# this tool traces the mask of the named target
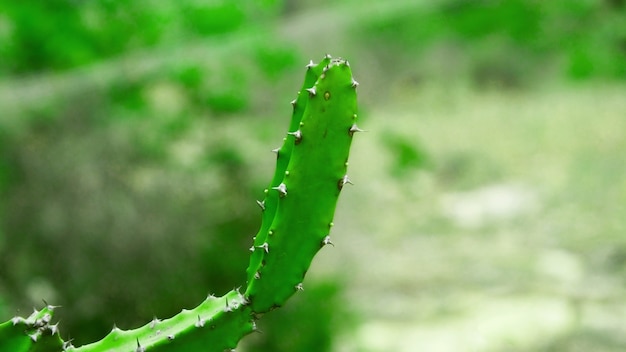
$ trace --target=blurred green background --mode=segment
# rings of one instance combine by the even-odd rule
[[[623,351],[626,347],[626,24],[625,0],[537,0],[343,1],[97,0],[0,0],[0,320],[27,314],[44,300],[64,307],[58,312],[62,334],[78,345],[99,339],[114,326],[132,328],[196,305],[209,293],[221,294],[244,283],[250,243],[261,218],[256,204],[275,166],[270,150],[281,142],[308,59],[319,61],[325,53],[348,58],[359,84],[361,126],[370,131],[355,138],[349,174],[356,185],[342,195],[335,220],[333,248],[321,250],[308,274],[304,292],[259,322],[263,333],[246,337],[240,349],[247,351]]]

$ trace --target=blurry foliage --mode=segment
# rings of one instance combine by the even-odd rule
[[[449,74],[459,74],[459,67],[466,67],[476,83],[500,80],[501,85],[514,87],[524,83],[527,74],[546,76],[546,63],[557,62],[557,67],[563,67],[562,74],[575,79],[595,77],[625,79],[626,75],[626,7],[622,1],[559,0],[555,1],[517,0],[450,0],[423,7],[418,7],[395,18],[376,21],[364,25],[363,37],[380,53],[388,52],[415,57],[419,57],[443,45],[454,49],[448,53],[447,64],[443,70]]]
[[[278,1],[255,2],[250,0],[237,2],[223,0],[207,1],[184,0],[158,2],[158,7],[152,0],[137,0],[121,2],[102,0],[79,2],[71,0],[51,0],[47,1],[29,0],[20,1],[0,0],[0,57],[4,58],[0,70],[0,76],[55,70],[64,70],[123,53],[131,49],[145,48],[157,45],[175,45],[182,37],[186,40],[229,33],[251,24],[273,17]]]
[[[383,143],[387,148],[392,157],[393,163],[390,170],[390,175],[395,178],[401,178],[410,175],[410,171],[428,169],[432,163],[430,159],[431,157],[426,149],[412,138],[406,137],[394,132],[388,132],[383,135]]]

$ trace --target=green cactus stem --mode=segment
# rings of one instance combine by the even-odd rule
[[[278,197],[278,205],[268,231],[262,234],[263,242],[256,239],[254,251],[263,254],[260,265],[251,261],[250,266],[258,268],[248,283],[246,295],[250,300],[254,312],[263,312],[282,305],[293,293],[302,288],[302,281],[314,256],[321,247],[329,242],[329,234],[338,197],[343,186],[350,182],[346,174],[349,150],[354,132],[359,131],[356,125],[356,88],[358,84],[354,79],[347,61],[340,59],[333,59],[323,67],[317,81],[299,94],[304,106],[303,116],[298,126],[288,132],[292,138],[285,143],[293,146],[287,167],[282,175],[274,176],[283,179],[269,191]]]
[[[244,294],[235,289],[221,297],[209,296],[194,309],[184,310],[169,319],[155,319],[143,326],[132,330],[122,330],[116,327],[101,340],[77,348],[61,339],[56,325],[50,325],[54,307],[48,305],[25,319],[16,317],[0,325],[0,352],[55,352],[64,351],[87,352],[116,351],[124,352],[171,351],[229,351],[235,348],[242,337],[256,329],[256,321],[262,314],[282,305],[296,292],[303,289],[303,280],[314,256],[324,246],[331,243],[329,235],[338,198],[343,187],[350,182],[347,172],[349,150],[354,133],[362,131],[356,126],[357,110],[356,89],[358,84],[353,78],[350,66],[345,59],[333,59],[327,54],[319,64],[309,63],[302,88],[294,101],[291,122],[282,146],[277,149],[276,171],[260,205],[263,212],[261,226],[253,241],[252,252],[247,270],[247,282]]]
[[[101,340],[78,348],[68,348],[67,351],[84,352],[117,351],[133,351],[137,352],[148,351],[221,351],[233,349],[241,338],[255,329],[255,324],[251,312],[243,295],[234,290],[221,297],[210,296],[197,307],[191,310],[184,310],[173,317],[165,320],[154,319],[149,323],[137,329],[126,331],[114,327],[110,333]]]
[[[276,166],[274,175],[267,189],[265,189],[265,197],[263,201],[258,203],[262,210],[262,222],[259,230],[254,239],[253,247],[250,248],[251,252],[250,263],[247,269],[247,276],[248,282],[252,282],[259,270],[265,253],[263,246],[267,239],[268,233],[276,212],[280,195],[276,192],[283,179],[288,166],[293,148],[297,140],[297,133],[289,133],[289,131],[298,131],[308,100],[308,95],[305,90],[313,86],[318,79],[323,69],[330,63],[331,57],[327,55],[320,63],[316,65],[311,61],[306,67],[306,72],[303,84],[295,99],[291,102],[293,109],[292,116],[287,134],[283,141],[283,145],[279,148],[273,150],[276,154]]]

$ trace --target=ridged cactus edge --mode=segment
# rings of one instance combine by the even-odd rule
[[[313,258],[322,247],[331,243],[330,232],[338,197],[345,185],[351,183],[347,175],[348,159],[353,134],[363,131],[356,126],[357,114],[356,81],[353,77],[348,61],[326,55],[317,65],[311,61],[307,66],[304,82],[296,98],[291,103],[293,107],[292,117],[282,145],[276,149],[276,168],[272,179],[264,193],[264,200],[257,201],[262,211],[262,222],[259,230],[253,239],[245,289],[232,290],[221,297],[210,295],[194,309],[182,311],[169,319],[154,319],[142,327],[130,330],[122,330],[116,327],[101,340],[77,348],[61,338],[57,325],[51,323],[55,306],[48,305],[26,318],[17,317],[0,324],[0,351],[27,352],[47,352],[70,351],[82,352],[111,351],[145,352],[150,351],[232,351],[244,336],[256,330],[256,322],[263,314],[281,306],[295,293],[303,289],[303,280]]]

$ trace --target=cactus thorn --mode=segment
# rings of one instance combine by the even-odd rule
[[[155,316],[152,321],[151,321],[149,326],[151,330],[155,328],[157,324],[161,322],[162,321]]]
[[[37,341],[39,337],[39,331],[36,332],[32,334],[28,335],[32,341],[33,342],[37,342]]]
[[[227,297],[226,298],[226,304],[224,308],[224,312],[231,312],[233,311],[233,307],[230,304]]]
[[[142,347],[140,343],[138,338],[136,339],[137,347],[135,350],[135,352],[144,352],[146,351],[145,347]]]
[[[71,342],[72,342],[72,339],[68,339],[67,341],[63,342],[62,349],[63,347],[63,351],[66,351],[70,349],[73,349],[74,347]]]
[[[305,66],[307,69],[311,69],[310,68],[315,66],[314,62],[312,61],[314,60],[310,60],[308,64]]]
[[[296,105],[296,101],[297,102],[295,98],[294,100],[293,100],[290,102],[293,107],[297,106]]]
[[[359,84],[354,78],[352,78],[351,83],[351,87],[353,88],[357,88]]]
[[[167,336],[168,340],[170,340],[170,341],[175,339],[175,335],[173,334],[171,334]]]
[[[353,184],[349,178],[348,179],[348,175],[345,175],[339,180],[338,185],[339,190],[343,190],[342,189],[346,184],[350,184],[353,185]]]
[[[271,188],[274,190],[277,190],[280,194],[281,197],[285,197],[287,194],[287,188],[285,184],[283,183],[281,183],[276,187]]]
[[[322,246],[329,245],[329,244],[333,246],[335,245],[333,244],[329,235],[327,235],[322,241]]]
[[[331,55],[327,53],[325,56],[326,59],[332,59],[332,56]]]
[[[196,324],[195,322],[195,327],[200,328],[200,327],[204,327],[205,323],[205,320],[201,318],[201,317],[198,313],[197,319],[198,317]]]
[[[52,335],[54,335],[59,332],[58,327],[58,322],[57,324],[51,325],[49,327],[51,334]]]
[[[257,205],[258,204],[262,211],[266,210],[265,209],[265,202],[263,201],[256,200]]]
[[[261,276],[259,272],[257,272],[259,271],[255,272],[254,277],[254,279],[258,279],[256,280],[260,279]]]
[[[279,153],[280,147],[278,148],[273,149],[270,151],[278,155]]]
[[[314,85],[313,87],[309,88],[308,88],[305,90],[309,93],[310,97],[314,97],[316,94],[316,89]]]
[[[252,246],[248,249],[252,252],[254,252],[255,248],[256,247]]]
[[[351,136],[358,132],[364,132],[366,131],[361,129],[355,124],[353,124],[349,129],[349,133]]]
[[[295,287],[296,290],[298,291],[302,291],[304,290],[303,285],[303,283],[298,283]]]
[[[293,132],[288,132],[287,134],[295,137],[295,143],[298,144],[301,142],[302,138],[302,134],[301,130],[297,129],[299,130],[297,130]]]
[[[266,242],[265,242],[261,245],[257,246],[257,248],[262,248],[267,253],[269,253],[269,244]]]

